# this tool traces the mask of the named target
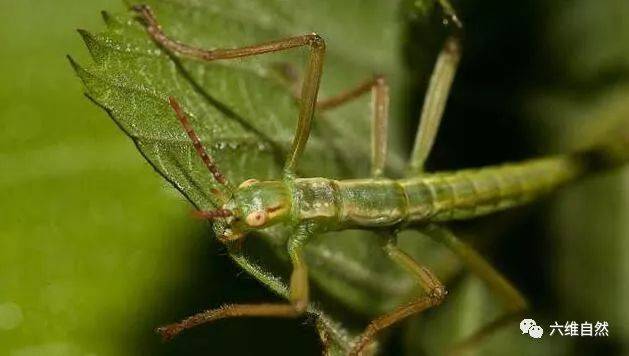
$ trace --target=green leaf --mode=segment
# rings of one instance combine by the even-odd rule
[[[143,27],[128,14],[114,15],[105,14],[108,31],[98,34],[80,31],[96,64],[85,67],[72,63],[86,86],[89,97],[105,109],[116,122],[134,141],[142,153],[157,170],[199,208],[213,209],[211,189],[219,188],[201,163],[165,99],[171,95],[180,100],[204,143],[233,184],[249,178],[278,179],[295,125],[298,109],[289,84],[279,74],[277,68],[302,69],[304,50],[237,60],[202,63],[168,55],[152,42]],[[329,41],[321,97],[332,95],[377,72],[387,74],[393,87],[394,109],[402,97],[401,67],[397,60],[401,34],[394,3],[364,2],[345,2],[341,9],[332,3],[275,3],[250,1],[225,4],[201,5],[170,1],[151,3],[166,32],[180,41],[208,48],[240,46],[313,31],[319,32]],[[321,334],[333,341],[330,353],[341,352],[349,347],[354,333],[360,330],[353,313],[369,318],[391,309],[418,293],[417,284],[383,256],[376,236],[366,232],[335,232],[320,237],[308,245],[307,254],[312,279],[316,282],[310,311],[319,317],[318,326]],[[368,97],[346,107],[318,116],[298,173],[304,176],[350,177],[368,176],[369,122]],[[244,253],[231,256],[246,271],[279,295],[286,297],[288,271],[284,249],[287,232],[280,228],[269,232],[263,240],[248,241]],[[405,232],[401,238],[403,248],[423,263],[449,273],[459,268],[447,251],[411,232]],[[389,171],[394,174],[401,169],[400,141],[395,141]],[[399,130],[394,126],[390,137],[397,137]],[[403,116],[395,108],[391,117]]]
[[[80,30],[95,63],[84,67],[72,61],[73,66],[85,85],[89,97],[108,112],[118,125],[133,141],[153,167],[200,209],[214,208],[211,189],[219,188],[196,155],[191,144],[168,105],[166,98],[172,95],[180,101],[202,141],[225,175],[235,184],[249,178],[277,179],[293,135],[298,107],[287,82],[278,72],[278,67],[302,70],[305,52],[300,50],[239,60],[205,63],[174,57],[158,48],[131,13],[103,16],[109,30],[96,34]],[[402,69],[398,61],[401,27],[396,18],[396,2],[356,1],[339,4],[333,1],[314,4],[308,2],[230,1],[201,4],[184,1],[149,1],[167,33],[180,41],[202,47],[235,47],[315,31],[327,39],[328,49],[320,97],[330,96],[377,73],[385,73],[392,84],[392,98],[400,98]],[[374,236],[363,232],[344,232],[324,236],[309,245],[307,252],[312,277],[334,305],[339,301],[357,312],[373,315],[388,309],[409,297],[414,290],[413,283],[385,259]],[[299,169],[302,176],[358,177],[367,175],[369,158],[369,98],[365,97],[346,107],[318,116]],[[248,240],[244,254],[232,256],[239,265],[278,294],[286,296],[285,230],[278,229],[270,232],[263,244]],[[309,310],[320,316],[330,335],[348,348],[347,332],[318,306],[322,302],[315,291],[315,302]],[[402,160],[397,152],[403,143],[394,141],[390,164],[392,173],[400,170]],[[391,136],[397,132],[394,120]],[[347,313],[332,314],[340,319]],[[394,109],[392,117],[400,114]]]

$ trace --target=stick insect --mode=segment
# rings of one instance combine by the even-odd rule
[[[441,223],[454,220],[469,219],[524,204],[590,171],[592,161],[600,164],[601,149],[498,166],[449,172],[425,173],[423,168],[434,142],[461,54],[461,47],[458,34],[462,25],[449,3],[440,0],[444,13],[454,28],[453,34],[446,40],[438,57],[431,76],[420,119],[420,123],[405,178],[394,180],[384,176],[387,154],[387,135],[389,98],[386,77],[378,76],[332,98],[318,100],[319,85],[322,74],[326,47],[324,39],[316,34],[307,34],[239,48],[206,50],[180,43],[165,34],[152,10],[146,4],[133,7],[143,21],[152,39],[163,48],[175,54],[204,61],[225,60],[307,47],[309,53],[299,98],[299,114],[295,134],[284,165],[284,173],[281,179],[272,181],[246,180],[236,186],[224,175],[204,147],[176,98],[169,96],[169,103],[213,179],[224,188],[214,193],[220,206],[217,210],[196,212],[198,216],[213,221],[213,228],[218,238],[225,243],[241,242],[250,234],[276,224],[284,224],[293,228],[286,247],[292,266],[289,301],[285,303],[233,304],[206,311],[156,330],[167,340],[189,328],[219,319],[235,317],[296,317],[305,313],[309,300],[308,268],[303,255],[304,246],[316,236],[325,232],[352,229],[363,229],[380,232],[385,254],[416,279],[424,292],[413,300],[370,322],[349,353],[354,356],[363,353],[381,331],[411,316],[441,304],[447,294],[445,287],[429,268],[414,260],[397,246],[396,236],[401,230],[419,228],[450,249],[500,297],[506,308],[506,314],[473,335],[463,344],[470,344],[483,338],[491,331],[526,308],[526,301],[517,289],[478,253],[460,240]],[[297,176],[296,169],[307,143],[315,111],[335,108],[371,91],[373,109],[372,128],[371,177],[351,180],[335,180],[322,177],[304,178]]]

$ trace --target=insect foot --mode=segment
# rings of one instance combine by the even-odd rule
[[[352,350],[348,354],[348,356],[368,356],[376,354],[377,347],[376,343],[367,336],[363,335],[355,344]]]
[[[438,280],[433,279],[430,287],[425,295],[417,299],[399,307],[390,313],[385,314],[374,320],[369,324],[348,355],[355,356],[371,354],[371,352],[365,353],[368,346],[373,344],[378,333],[383,330],[403,320],[412,315],[420,313],[425,310],[440,305],[448,293],[444,286]],[[427,273],[427,276],[433,276],[429,270],[421,266],[420,269]]]
[[[172,340],[172,339],[185,329],[180,323],[175,323],[155,328],[155,332],[159,334],[164,342]]]
[[[431,300],[432,300],[433,306],[436,306],[442,303],[446,296],[447,296],[448,292],[443,285],[441,285],[432,289],[428,294]]]

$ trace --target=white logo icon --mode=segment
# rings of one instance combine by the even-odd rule
[[[522,332],[522,334],[529,334],[530,337],[537,339],[541,338],[543,334],[543,329],[542,327],[537,325],[534,319],[523,319],[520,323],[520,329]]]
[[[535,325],[531,327],[530,326],[529,332],[528,332],[531,337],[534,338],[538,339],[542,337],[543,333],[543,329],[541,326]]]

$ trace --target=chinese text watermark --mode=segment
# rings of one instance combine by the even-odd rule
[[[549,325],[550,332],[549,330],[548,336],[588,337],[609,337],[609,323],[606,321],[600,321],[592,322],[586,321],[578,323],[575,321],[569,321],[562,323],[555,321],[553,324]],[[544,330],[541,326],[537,325],[536,321],[532,319],[523,319],[520,323],[520,329],[523,334],[528,334],[531,338],[540,339],[544,333]]]

